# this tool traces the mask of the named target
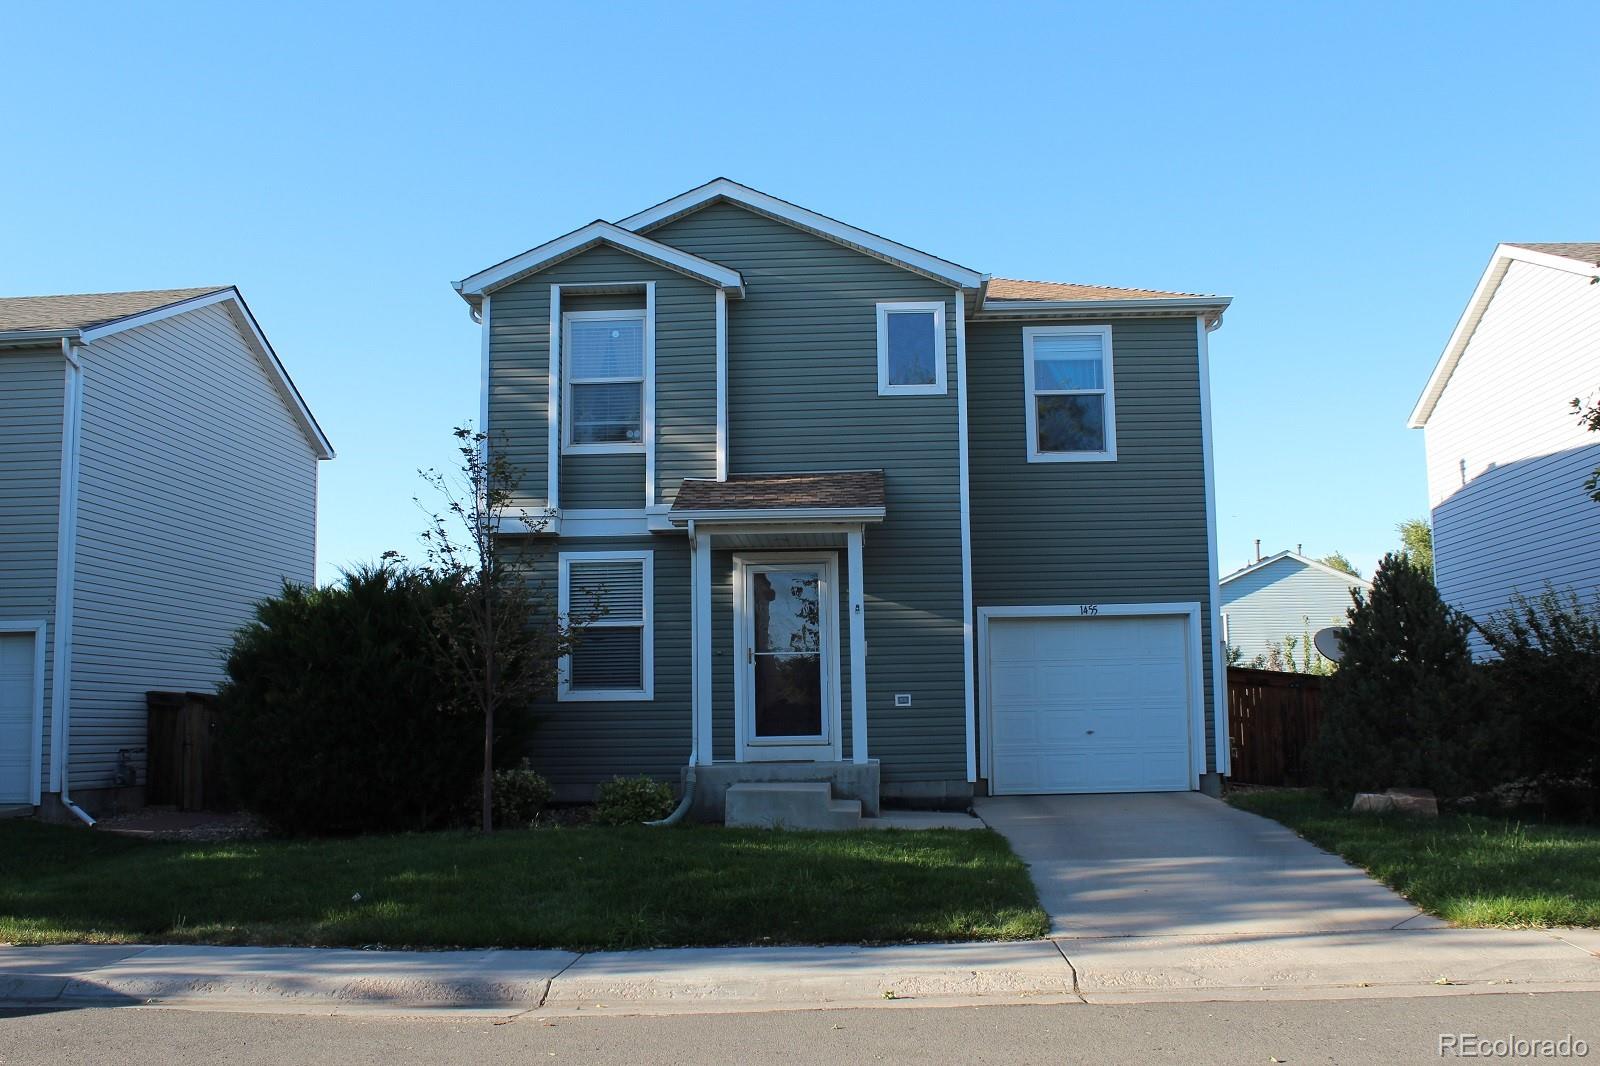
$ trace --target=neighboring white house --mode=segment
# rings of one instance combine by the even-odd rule
[[[212,691],[222,676],[222,655],[233,631],[249,620],[253,603],[276,592],[285,578],[309,583],[314,575],[318,463],[334,453],[235,287],[0,299],[0,806],[77,813],[140,795],[125,789],[144,782],[147,690]]]
[[[1344,624],[1352,601],[1352,589],[1371,590],[1369,581],[1292,551],[1284,551],[1255,562],[1219,579],[1224,640],[1241,651],[1245,664],[1266,653],[1270,647],[1282,648],[1285,636],[1302,641],[1308,632],[1314,635],[1319,629]]]
[[[1409,427],[1424,428],[1437,586],[1445,601],[1480,621],[1506,606],[1514,591],[1535,596],[1548,584],[1590,598],[1600,586],[1600,505],[1588,497],[1582,482],[1600,462],[1600,437],[1583,429],[1570,406],[1574,397],[1591,397],[1600,386],[1600,286],[1590,282],[1600,271],[1600,242],[1553,244],[1502,244],[1497,248],[1411,416]]]

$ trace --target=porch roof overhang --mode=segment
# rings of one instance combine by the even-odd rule
[[[690,524],[771,527],[877,523],[886,517],[885,475],[881,469],[865,470],[730,475],[726,480],[685,479],[666,518],[673,526],[686,527]]]

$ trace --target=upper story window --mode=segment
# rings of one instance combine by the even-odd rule
[[[653,634],[652,625],[653,575],[651,551],[562,552],[559,556],[559,610],[562,616],[582,627],[575,646],[561,664],[559,700],[651,700],[653,696]]]
[[[1116,459],[1114,393],[1111,328],[1106,326],[1027,326],[1023,329],[1028,462],[1112,461]]]
[[[946,360],[944,302],[885,302],[877,304],[878,395],[942,395],[946,393]]]
[[[645,368],[645,312],[641,310],[573,311],[563,314],[566,394],[565,449],[576,452],[634,451],[643,448],[642,418]]]

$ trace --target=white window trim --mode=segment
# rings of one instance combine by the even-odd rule
[[[653,550],[618,550],[614,551],[567,551],[558,553],[558,611],[564,625],[570,618],[570,569],[573,562],[599,562],[638,561],[642,563],[641,680],[644,686],[639,689],[571,689],[571,656],[564,656],[558,665],[558,702],[654,701],[653,640]],[[602,618],[587,624],[596,627],[634,627],[634,623],[608,622]]]
[[[896,302],[880,302],[876,303],[878,392],[879,396],[927,396],[947,394],[945,305],[943,301],[921,302],[900,301]],[[890,383],[888,361],[888,315],[897,312],[931,312],[934,317],[935,361],[936,377],[935,383],[920,385],[895,385]]]
[[[568,455],[625,454],[641,454],[645,452],[649,420],[647,404],[653,393],[653,365],[649,355],[652,345],[650,313],[647,308],[563,312],[561,345],[564,363],[561,374],[563,385],[562,408],[562,453]],[[569,326],[576,320],[639,321],[644,332],[641,377],[586,378],[580,384],[628,383],[639,382],[641,389],[641,409],[640,438],[639,442],[573,443],[572,415],[574,408],[572,400],[573,374],[571,364],[572,347]]]
[[[1100,462],[1115,461],[1117,457],[1113,359],[1111,327],[1098,325],[1055,325],[1023,328],[1023,368],[1026,403],[1027,462]],[[1104,451],[1041,452],[1038,447],[1037,411],[1034,368],[1035,358],[1035,339],[1042,336],[1058,336],[1065,334],[1093,334],[1101,337],[1104,366],[1105,428],[1105,447]],[[1046,395],[1069,394],[1098,395],[1100,390],[1050,390]]]

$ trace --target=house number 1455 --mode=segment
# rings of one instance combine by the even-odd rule
[[[1080,606],[1080,615],[1089,616],[1098,615],[1100,608],[1098,604],[1085,604]]]

